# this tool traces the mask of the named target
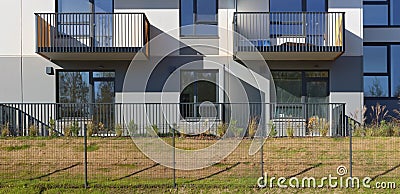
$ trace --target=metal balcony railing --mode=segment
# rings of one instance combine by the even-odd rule
[[[321,52],[344,52],[344,13],[340,12],[255,12],[236,12],[234,15],[234,31],[241,35],[234,36],[234,48],[236,52]]]
[[[148,129],[152,128],[157,131],[159,135],[171,134],[171,127],[185,134],[198,134],[207,132],[211,135],[217,135],[218,128],[222,124],[234,124],[235,130],[247,133],[250,123],[257,123],[264,135],[269,135],[273,127],[276,132],[276,136],[289,136],[288,130],[292,131],[292,136],[324,136],[323,134],[330,136],[344,136],[348,134],[345,122],[345,107],[343,103],[217,103],[210,104],[184,103],[114,103],[107,104],[99,103],[14,103],[1,103],[0,108],[0,129],[8,129],[10,136],[30,136],[34,130],[34,135],[45,136],[53,135],[60,136],[68,135],[83,136],[85,130],[90,131],[92,136],[114,136],[118,133],[125,136],[134,135],[142,135],[148,133]]]
[[[144,13],[35,13],[36,23],[36,38],[37,52],[101,52],[138,52],[149,41],[150,35],[150,25]],[[143,50],[148,53],[148,47]]]

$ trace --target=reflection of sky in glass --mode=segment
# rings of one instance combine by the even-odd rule
[[[387,71],[387,47],[385,46],[364,46],[363,48],[364,68],[364,72],[367,73],[386,73]]]
[[[387,25],[388,23],[388,10],[387,5],[364,5],[363,10],[363,16],[364,22],[363,20],[364,25]]]
[[[388,77],[386,76],[364,76],[364,96],[369,97],[387,97],[388,95]],[[382,92],[379,95],[376,89],[377,87]]]
[[[392,93],[392,97],[400,97],[400,45],[392,45],[391,48],[391,75]]]
[[[88,13],[91,11],[91,7],[89,1],[90,0],[58,0],[58,12],[61,13]]]
[[[391,13],[391,24],[394,25],[400,25],[400,0],[392,0],[390,1]]]

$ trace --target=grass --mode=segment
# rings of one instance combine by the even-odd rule
[[[261,173],[260,154],[249,156],[248,150],[252,140],[248,139],[244,140],[235,151],[226,158],[218,163],[207,168],[189,171],[176,170],[178,189],[171,188],[173,173],[171,169],[156,164],[137,149],[130,138],[108,138],[92,137],[88,138],[88,178],[90,187],[87,191],[83,187],[83,138],[77,137],[68,138],[4,138],[0,139],[0,170],[0,193],[109,193],[113,192],[122,193],[161,193],[165,192],[194,193],[263,193],[267,192],[280,193],[304,192],[309,193],[325,192],[346,193],[350,191],[360,191],[369,193],[381,192],[387,190],[365,190],[329,189],[325,188],[317,189],[260,189],[256,188],[256,182]],[[349,160],[349,138],[316,137],[314,138],[269,138],[263,148],[264,152],[264,170],[269,175],[279,177],[289,177],[293,175],[300,178],[306,176],[322,177],[331,174],[336,176],[336,168],[340,165],[348,166]],[[353,175],[360,177],[371,176],[378,176],[377,180],[395,180],[400,187],[400,168],[390,169],[400,164],[400,137],[394,137],[354,137],[353,142]],[[216,140],[205,140],[178,138],[175,142],[177,147],[189,150],[200,149],[212,144]],[[171,138],[163,138],[170,143]]]
[[[8,152],[21,150],[28,149],[32,146],[31,145],[23,144],[25,145],[20,145],[12,146],[4,147],[4,150],[8,151]]]

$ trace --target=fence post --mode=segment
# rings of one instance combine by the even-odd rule
[[[87,165],[87,126],[84,126],[84,185],[85,189],[88,188],[88,182]]]
[[[173,138],[172,142],[173,146],[173,188],[176,188],[177,187],[176,182],[176,163],[175,159],[176,161],[175,154],[175,146],[176,148],[175,143],[175,127],[172,127]]]
[[[350,124],[349,126],[349,122],[347,118],[347,123],[346,125],[349,129],[349,176],[351,181],[352,179],[350,187],[353,187],[353,183],[352,176],[353,178],[352,171],[352,156],[353,152],[352,147],[352,128]]]

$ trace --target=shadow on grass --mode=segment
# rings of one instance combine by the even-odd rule
[[[322,163],[317,163],[319,164],[316,164],[312,166],[301,171],[300,172],[293,175],[291,175],[285,178],[289,179],[293,177],[295,177],[305,173],[309,171],[322,165]]]
[[[78,163],[74,164],[70,166],[60,169],[58,169],[52,172],[36,177],[34,177],[27,180],[34,180],[39,179],[52,175],[56,173],[70,169],[75,167],[81,164],[82,163]]]
[[[124,180],[122,179],[128,178],[142,172],[150,169],[155,167],[159,165],[159,163],[155,163],[157,164],[153,164],[153,165],[148,167],[132,173],[128,175],[115,179],[111,180],[113,181]]]
[[[372,179],[372,181],[381,176],[385,175],[394,170],[400,167],[400,164],[399,164],[395,166],[394,167],[389,169],[384,172],[377,175],[373,177],[371,177]]]
[[[192,183],[198,181],[199,181],[210,178],[217,175],[232,169],[233,168],[239,165],[241,163],[239,162],[238,162],[234,164],[233,165],[228,167],[224,169],[209,175],[205,177],[200,178],[186,182],[187,183]]]

